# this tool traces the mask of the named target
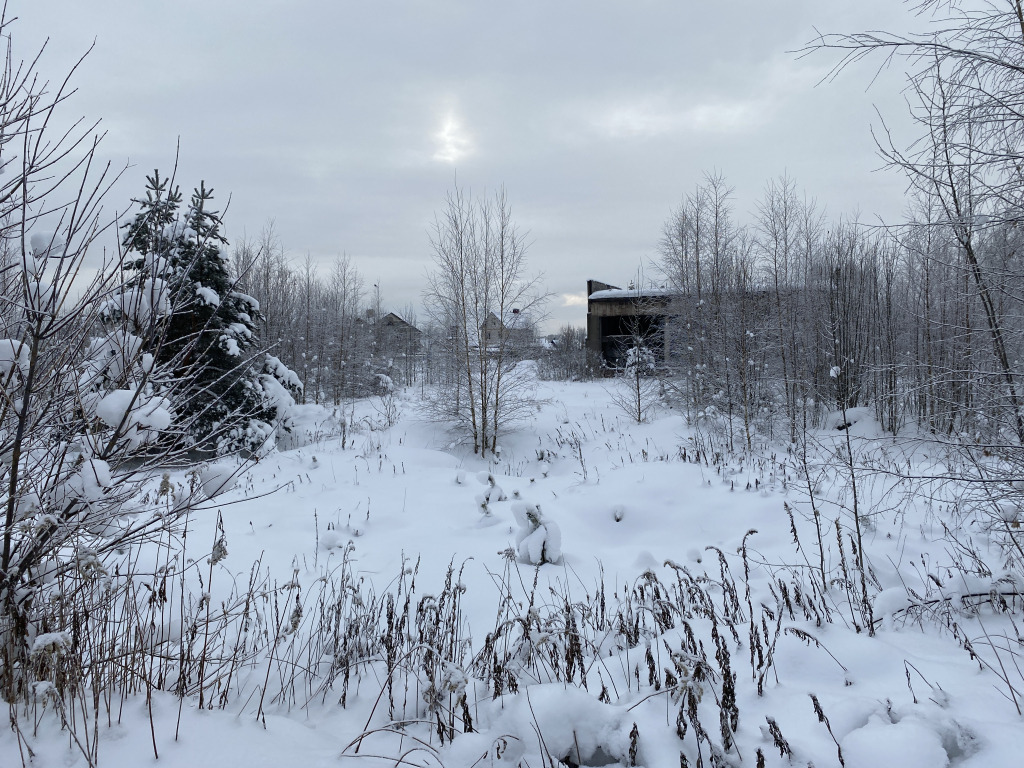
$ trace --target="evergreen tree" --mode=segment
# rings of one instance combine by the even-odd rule
[[[135,293],[131,313],[121,307],[120,317],[131,323],[133,331],[149,342],[157,365],[170,365],[173,377],[187,381],[174,407],[179,423],[189,425],[184,437],[199,448],[228,452],[243,448],[256,449],[272,436],[278,408],[266,396],[257,360],[259,308],[257,300],[237,291],[229,273],[220,213],[212,208],[213,191],[201,183],[192,196],[184,216],[180,212],[182,194],[157,172],[147,178],[146,198],[136,199],[140,211],[126,227],[123,245],[128,256],[126,268],[134,273],[129,283]],[[163,314],[153,308],[167,306]]]

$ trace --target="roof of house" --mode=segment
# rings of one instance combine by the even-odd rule
[[[665,298],[673,296],[676,292],[670,289],[649,287],[647,288],[607,289],[594,292],[587,297],[592,301],[611,300],[633,299],[654,298]]]
[[[528,313],[514,309],[505,313],[504,321],[500,323],[503,328],[511,330],[516,330],[532,328],[534,324],[532,316]],[[497,315],[492,311],[490,311],[481,326],[493,328],[499,323]]]
[[[422,333],[419,329],[394,313],[391,312],[381,318],[380,322],[383,326],[395,328],[410,332],[414,331],[417,333]]]

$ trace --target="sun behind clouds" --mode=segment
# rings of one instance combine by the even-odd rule
[[[473,152],[473,143],[455,113],[450,111],[446,115],[439,131],[434,134],[436,149],[433,155],[433,159],[441,162],[454,163]]]

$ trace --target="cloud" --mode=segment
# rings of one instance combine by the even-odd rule
[[[581,292],[579,293],[567,293],[561,294],[561,307],[572,307],[587,306],[588,298],[585,292]]]
[[[820,30],[905,29],[908,8],[888,0],[847,3],[681,3],[676,0],[494,3],[438,2],[346,4],[295,0],[250,0],[242,17],[232,3],[83,3],[79,0],[19,3],[18,48],[29,52],[50,37],[43,73],[57,76],[99,37],[97,47],[75,74],[76,95],[66,116],[102,117],[109,132],[100,149],[103,160],[133,164],[107,199],[108,211],[124,211],[153,168],[171,169],[179,136],[178,176],[185,191],[202,178],[216,188],[220,203],[234,195],[226,220],[233,236],[257,232],[269,218],[278,221],[284,245],[296,254],[347,251],[361,257],[393,306],[418,301],[429,252],[427,234],[433,214],[454,182],[480,191],[506,184],[515,205],[514,214],[535,241],[530,261],[542,267],[553,297],[550,327],[583,321],[586,301],[581,291],[586,275],[624,283],[656,251],[664,219],[682,192],[692,188],[706,170],[721,171],[737,189],[736,219],[747,220],[765,181],[786,170],[836,212],[865,204],[865,213],[903,211],[905,181],[897,174],[870,174],[879,164],[868,126],[876,103],[896,130],[915,135],[896,120],[904,113],[902,71],[894,66],[872,81],[872,67],[855,68],[827,87],[814,87],[835,61],[824,54],[798,60],[791,52]],[[151,61],[154,49],[176,66],[152,69],[124,64]],[[196,108],[196,93],[215,82],[217,95]],[[200,27],[183,6],[203,8]]]
[[[597,130],[611,138],[652,138],[675,133],[708,133],[731,132],[753,129],[761,123],[766,105],[760,100],[718,100],[694,104],[681,108],[667,104],[665,98],[650,98],[638,102],[618,104],[609,107],[593,121]]]
[[[724,134],[757,134],[779,116],[785,105],[807,94],[825,71],[816,63],[792,60],[789,56],[775,55],[764,61],[756,74],[724,67],[714,88],[705,83],[669,86],[640,92],[619,90],[583,105],[578,112],[588,116],[591,129],[603,137],[614,139],[630,138],[651,139],[687,134],[697,139]]]

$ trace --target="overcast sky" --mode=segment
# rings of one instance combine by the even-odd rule
[[[656,256],[661,227],[670,212],[707,171],[720,171],[736,190],[737,216],[747,220],[768,180],[787,172],[835,217],[858,211],[862,220],[897,217],[903,209],[903,180],[880,166],[870,132],[876,106],[898,128],[905,123],[899,72],[886,73],[869,88],[875,70],[860,66],[830,84],[816,85],[835,60],[821,54],[799,60],[793,53],[820,31],[920,28],[899,0],[632,0],[623,3],[600,0],[406,0],[10,0],[8,14],[20,17],[12,32],[21,55],[48,37],[50,47],[39,68],[53,80],[63,76],[71,59],[97,43],[75,79],[79,92],[64,115],[100,118],[106,132],[102,155],[130,167],[107,201],[107,212],[124,211],[154,168],[170,171],[180,136],[179,183],[186,190],[204,180],[231,206],[226,218],[229,240],[256,234],[272,219],[287,251],[299,259],[309,252],[327,268],[334,255],[347,252],[392,309],[419,302],[421,281],[431,262],[428,230],[454,180],[477,195],[505,185],[517,223],[531,234],[530,263],[552,293],[549,327],[584,323],[586,279],[622,284]]]

